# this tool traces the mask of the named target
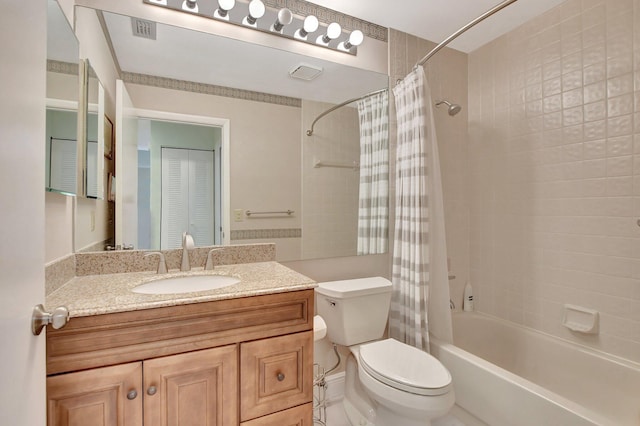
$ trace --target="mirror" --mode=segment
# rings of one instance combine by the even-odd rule
[[[47,98],[46,123],[46,175],[45,187],[47,191],[56,192],[68,195],[75,195],[77,191],[76,172],[78,117],[77,119],[79,84],[79,47],[78,42],[64,14],[55,0],[48,0],[47,43]]]
[[[168,123],[209,127],[222,134],[220,163],[218,167],[215,147],[206,150],[213,152],[213,169],[223,180],[215,194],[222,194],[221,219],[214,223],[214,229],[222,229],[222,240],[232,244],[276,242],[278,261],[356,255],[358,242],[359,171],[360,151],[358,113],[355,103],[339,108],[317,122],[312,136],[306,136],[306,131],[319,114],[336,104],[388,87],[388,76],[312,57],[209,34],[106,12],[102,12],[116,61],[122,70],[125,89],[138,116],[134,131],[121,128],[116,117],[116,134],[139,134],[145,129]],[[142,176],[158,176],[159,166],[153,171],[153,161],[163,156],[152,148],[163,143],[150,141],[139,145],[135,163],[124,168],[124,162],[135,156],[117,157],[116,224],[116,244],[143,249],[170,248],[152,244],[142,247],[142,241],[162,241],[162,208],[142,214],[142,210],[161,204],[153,195],[137,193],[139,210],[118,217],[118,203],[130,202],[131,196],[122,194],[129,182],[137,182],[136,188],[163,188],[161,178],[141,183]],[[290,71],[302,65],[322,69],[321,75],[311,82],[290,77]],[[116,155],[130,149],[116,141]],[[153,218],[148,224],[139,222],[145,216]],[[149,230],[151,235],[139,236],[141,229]],[[180,166],[187,177],[189,167]],[[139,28],[144,28],[143,34],[133,34]],[[173,137],[174,144],[184,137]],[[122,221],[136,222],[129,226]],[[125,229],[137,230],[128,234]]]
[[[78,195],[96,199],[103,197],[103,184],[98,177],[102,175],[103,165],[103,156],[97,154],[103,142],[100,137],[100,118],[103,113],[102,87],[88,61],[79,60],[79,43],[57,1],[48,0],[47,68],[46,154],[45,190],[69,195]],[[79,107],[81,119],[84,123],[79,123]]]
[[[103,184],[104,180],[102,179],[104,167],[104,161],[102,153],[104,149],[104,91],[102,85],[88,59],[87,61],[86,98],[87,111],[85,123],[86,141],[85,148],[86,146],[84,165],[85,163],[84,176],[85,194],[86,198],[100,199],[104,198]]]

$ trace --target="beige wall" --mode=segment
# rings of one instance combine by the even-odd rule
[[[570,0],[471,54],[469,61],[469,169],[471,272],[478,309],[549,333],[640,362],[640,227],[635,223],[640,212],[640,36],[640,2],[628,0]],[[592,336],[573,333],[561,325],[564,303],[580,305],[600,311],[600,334]]]
[[[467,55],[446,47],[428,61],[425,67],[434,103],[438,100],[444,99],[462,106],[461,112],[452,117],[447,114],[446,108],[434,108],[434,114],[440,159],[443,187],[447,249],[450,262],[451,274],[456,275],[456,279],[450,281],[451,298],[459,309],[461,305],[463,288],[468,277],[469,252],[468,243],[469,228],[468,223],[468,201],[470,193],[465,177],[468,164],[467,119]],[[396,81],[405,77],[422,57],[436,44],[396,30],[390,30],[389,44],[390,70],[390,80],[393,86]],[[390,217],[394,219],[395,187],[395,148],[397,143],[395,105],[392,98],[390,115],[391,133],[390,171],[391,175],[390,200]],[[392,219],[389,226],[394,230],[394,224]],[[391,241],[394,236],[391,230]]]

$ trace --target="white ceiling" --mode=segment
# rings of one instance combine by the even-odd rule
[[[376,24],[406,32],[437,43],[442,41],[466,24],[498,4],[501,0],[397,0],[393,2],[388,0],[308,0],[312,3],[363,19]],[[530,19],[562,3],[565,0],[518,0],[466,32],[451,43],[449,47],[468,53],[520,25]]]

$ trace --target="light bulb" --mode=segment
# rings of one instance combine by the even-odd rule
[[[281,32],[285,25],[289,25],[293,19],[293,15],[291,11],[287,8],[283,8],[278,12],[276,21],[274,23],[271,28],[271,30],[277,32]]]
[[[182,10],[192,12],[194,13],[198,13],[198,8],[197,1],[195,0],[185,0],[182,4]]]
[[[307,35],[314,32],[319,28],[319,21],[314,15],[310,15],[305,18],[303,23],[303,27],[299,29],[295,32],[294,37],[302,40],[306,40]]]
[[[219,6],[214,12],[214,17],[227,20],[229,19],[228,14],[228,13],[235,5],[235,0],[218,0],[218,4]]]
[[[303,23],[303,30],[307,33],[311,33],[315,32],[318,28],[319,27],[319,23],[318,18],[313,15],[308,15],[305,19]]]
[[[264,16],[266,8],[261,0],[252,0],[249,4],[249,15],[243,19],[243,24],[252,26],[256,26],[256,20]]]
[[[334,22],[328,25],[325,35],[319,36],[316,42],[327,47],[331,40],[338,38],[341,34],[341,26],[337,23]]]
[[[361,45],[364,39],[364,36],[361,30],[354,30],[350,35],[348,43],[353,46],[357,46]]]
[[[341,26],[337,23],[333,23],[329,24],[326,34],[329,39],[335,39],[339,37],[341,33]]]
[[[235,0],[218,0],[219,7],[227,11],[232,10],[235,5]]]
[[[349,40],[339,43],[338,49],[345,51],[350,51],[351,47],[358,46],[363,43],[364,37],[363,33],[359,30],[354,30],[350,35]]]

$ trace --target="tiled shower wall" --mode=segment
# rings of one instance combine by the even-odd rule
[[[477,309],[640,362],[640,210],[640,0],[570,0],[469,55],[469,135],[470,269]],[[600,334],[594,335],[574,334],[561,325],[565,302],[600,311]]]
[[[315,118],[333,106],[332,104],[303,100],[302,105],[302,208],[303,213],[302,222],[302,259],[343,256],[354,256],[357,250],[358,213],[359,191],[359,171],[354,168],[324,167],[314,168],[316,161],[336,163],[347,165],[359,162],[360,145],[358,109],[351,106],[340,108],[316,123],[312,137],[305,134]]]

